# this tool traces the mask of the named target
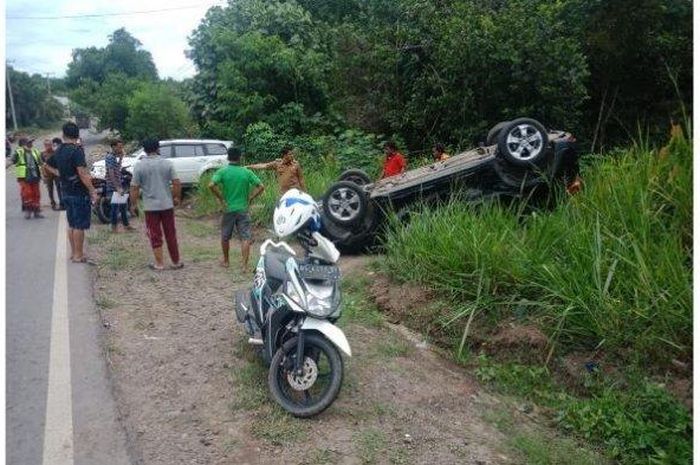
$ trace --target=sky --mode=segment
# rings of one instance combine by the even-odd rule
[[[143,44],[143,48],[151,52],[161,78],[171,77],[178,80],[194,75],[193,63],[185,57],[184,52],[188,47],[187,38],[198,25],[210,6],[225,4],[224,0],[122,0],[118,2],[107,0],[74,1],[62,0],[6,0],[6,58],[17,70],[44,75],[51,72],[54,77],[63,77],[73,49],[92,46],[103,47],[108,43],[108,35],[120,27],[124,27]],[[13,19],[17,17],[48,17],[99,14],[129,13],[177,8],[176,10],[114,16],[49,19]]]

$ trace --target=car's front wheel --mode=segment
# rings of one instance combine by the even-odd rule
[[[541,123],[533,119],[527,118],[519,118],[508,123],[500,130],[497,137],[498,141],[498,152],[499,156],[508,162],[516,166],[523,167],[537,166],[546,156],[546,149],[549,143],[549,140],[547,132]]]
[[[323,210],[327,217],[333,222],[342,226],[349,226],[357,224],[363,220],[367,213],[368,207],[368,200],[365,192],[362,187],[351,181],[340,181],[333,184],[326,193],[323,199]]]

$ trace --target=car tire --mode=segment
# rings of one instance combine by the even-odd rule
[[[549,138],[547,132],[541,123],[533,119],[527,118],[520,118],[510,122],[503,127],[498,134],[497,138],[498,142],[498,154],[502,159],[515,166],[520,167],[527,167],[536,166],[544,160],[546,156],[549,143]]]
[[[354,226],[364,221],[368,210],[368,200],[365,192],[362,187],[351,181],[340,181],[333,184],[326,193],[323,198],[323,211],[329,220],[341,226]]]
[[[510,121],[504,121],[498,123],[491,128],[488,132],[485,145],[488,146],[496,145],[498,136],[501,131],[504,127],[510,123]]]
[[[372,183],[372,181],[368,174],[364,171],[359,169],[350,169],[345,171],[339,176],[338,181],[350,181],[355,183],[361,186]]]

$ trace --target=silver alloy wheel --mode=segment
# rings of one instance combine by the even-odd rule
[[[355,219],[360,214],[360,199],[357,193],[351,189],[344,187],[340,187],[331,194],[328,199],[329,213],[335,218],[342,221],[347,221]]]
[[[520,124],[515,127],[508,133],[506,141],[507,149],[510,155],[515,158],[523,161],[527,161],[535,158],[540,154],[544,147],[544,142],[541,133],[534,126],[527,124]]]
[[[301,375],[296,375],[293,370],[287,371],[287,381],[292,388],[297,391],[305,391],[312,387],[316,381],[318,376],[318,368],[316,363],[311,357],[305,357]]]

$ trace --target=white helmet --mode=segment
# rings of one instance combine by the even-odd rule
[[[273,217],[274,229],[277,236],[282,237],[288,236],[296,232],[306,225],[312,231],[318,231],[320,228],[320,215],[316,203],[311,196],[297,189],[290,189],[281,197],[276,206]]]

